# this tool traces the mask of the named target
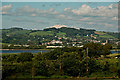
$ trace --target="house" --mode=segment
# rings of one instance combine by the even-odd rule
[[[62,48],[64,46],[46,46],[46,48]]]
[[[62,44],[62,41],[57,41],[53,40],[49,43],[53,44],[57,43]]]

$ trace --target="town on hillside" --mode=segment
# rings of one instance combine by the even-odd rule
[[[120,48],[119,45],[120,43],[118,35],[120,33],[114,32],[97,31],[96,30],[90,29],[77,28],[73,27],[69,27],[65,25],[53,25],[55,26],[48,27],[42,30],[29,30],[21,28],[14,27],[14,28],[5,29],[1,29],[2,33],[2,45],[3,49],[17,49],[22,48],[29,49],[33,48],[34,49],[51,48],[57,48],[57,47],[61,48],[66,46],[69,47],[83,47],[83,45],[89,42],[98,43],[103,45],[107,44],[111,44],[113,48]]]

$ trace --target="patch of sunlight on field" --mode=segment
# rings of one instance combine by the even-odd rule
[[[113,53],[115,54],[110,54],[106,56],[108,57],[114,57],[120,55],[120,53]]]
[[[101,35],[105,35],[106,33],[105,32],[95,31],[95,34]]]

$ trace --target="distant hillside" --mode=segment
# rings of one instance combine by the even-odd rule
[[[118,33],[106,32],[102,32],[94,30],[88,29],[81,29],[83,28],[78,29],[66,27],[62,27],[60,28],[47,28],[43,30],[29,30],[20,28],[16,28],[2,29],[2,41],[3,43],[12,44],[42,44],[44,42],[48,42],[54,39],[57,40],[56,36],[57,37],[62,37],[60,38],[66,37],[68,40],[73,39],[79,39],[77,40],[84,38],[91,38],[91,35],[94,37],[92,38],[97,37],[97,39],[107,39],[111,38],[114,39],[118,37],[118,35],[117,37]]]
[[[97,30],[92,30],[82,29],[78,29],[65,27],[63,27],[61,28],[56,29],[58,28],[49,28],[42,30],[45,31],[52,31],[56,33],[60,33],[61,32],[66,34],[66,36],[74,36],[78,35],[83,36],[93,34],[95,33],[93,32]]]

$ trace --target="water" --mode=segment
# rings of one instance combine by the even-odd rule
[[[27,52],[36,53],[40,52],[44,53],[45,52],[50,52],[47,50],[0,50],[0,53],[20,53]]]
[[[115,53],[120,53],[120,50],[115,50],[110,52],[114,54]]]
[[[27,52],[36,53],[40,52],[44,53],[45,52],[50,52],[47,50],[0,50],[0,53],[20,53]],[[110,52],[113,54],[116,53],[120,53],[120,50],[114,51],[116,50]]]

